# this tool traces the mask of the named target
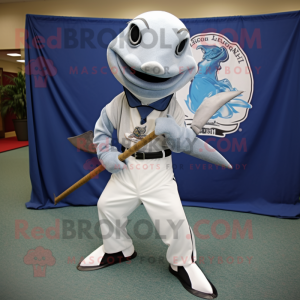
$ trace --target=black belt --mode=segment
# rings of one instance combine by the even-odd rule
[[[141,152],[137,152],[132,155],[134,157],[137,159],[153,159],[167,157],[171,155],[172,151],[169,149],[165,150],[164,150],[157,152],[147,152],[149,153]],[[122,151],[123,153],[126,149],[123,145],[122,147]]]

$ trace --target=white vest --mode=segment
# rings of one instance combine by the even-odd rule
[[[160,117],[165,117],[168,113],[175,119],[178,125],[184,126],[184,122],[185,116],[183,111],[176,99],[175,93],[167,108],[163,111],[153,110],[147,117],[147,122],[144,124],[140,124],[141,118],[137,108],[131,108],[128,103],[125,93],[123,91],[113,99],[106,107],[107,115],[117,132],[118,142],[126,148],[129,148],[135,144],[139,139],[155,130],[155,120]],[[158,136],[157,138],[139,150],[139,152],[155,152],[168,149],[163,136]]]

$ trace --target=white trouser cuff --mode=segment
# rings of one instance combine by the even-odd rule
[[[124,256],[124,257],[128,257],[132,255],[134,252],[134,247],[132,244],[131,246],[124,250],[122,252]]]

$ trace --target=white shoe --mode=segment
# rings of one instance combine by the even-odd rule
[[[129,261],[137,256],[137,254],[134,250],[134,247],[132,246],[122,251],[114,253],[105,253],[103,245],[102,245],[94,251],[77,265],[77,269],[80,271],[90,271],[100,269],[119,263],[127,261]]]
[[[179,279],[184,288],[192,294],[200,298],[207,299],[215,299],[218,295],[217,291],[213,284],[207,279],[201,270],[196,263],[192,263],[191,265],[187,266],[179,266],[169,265],[169,271],[175,276]]]

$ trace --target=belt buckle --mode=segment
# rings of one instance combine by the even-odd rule
[[[146,158],[145,157],[145,153],[143,152],[136,152],[135,151],[134,156],[136,159],[141,159],[145,160]],[[138,154],[142,154],[142,158],[138,158],[137,155]]]

